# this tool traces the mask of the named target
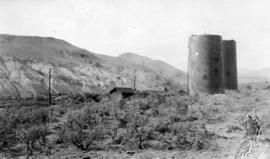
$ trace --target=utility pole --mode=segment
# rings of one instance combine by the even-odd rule
[[[136,89],[136,71],[134,67],[133,81],[133,88],[135,92]]]
[[[189,67],[190,63],[190,54],[188,51],[188,62],[187,75],[187,93],[189,94],[190,93],[189,90],[189,81],[190,79],[189,80],[190,76],[189,78],[190,72],[190,67],[189,69],[190,65]],[[188,50],[189,48],[191,46],[188,46]]]
[[[190,72],[190,67],[189,69],[190,65],[189,67],[190,63],[190,44],[188,44],[188,59],[187,74],[187,89],[186,87],[187,90],[188,96],[189,94],[188,107],[191,105],[191,98],[189,88],[189,82],[190,78],[189,80],[190,76],[189,78]]]
[[[134,77],[133,81],[134,79],[133,84],[133,89],[136,90],[136,76],[134,76]]]
[[[180,82],[180,78],[179,77],[178,86],[177,92],[178,90],[178,92],[182,89],[181,86]]]
[[[51,67],[49,70],[49,86],[48,90],[49,100],[49,104],[51,107],[52,102],[51,101]]]

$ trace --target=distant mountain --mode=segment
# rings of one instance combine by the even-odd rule
[[[140,90],[162,90],[166,87],[173,89],[177,89],[186,82],[186,74],[172,66],[161,61],[153,60],[149,58],[130,53],[126,53],[117,57],[113,57],[94,53],[77,47],[63,40],[48,37],[26,36],[20,36],[0,34],[0,98],[11,97],[28,97],[43,96],[47,95],[48,85],[48,74],[50,67],[52,70],[52,90],[54,94],[62,93],[63,94],[74,94],[86,92],[91,92],[100,93],[105,92],[116,86],[133,87],[134,75],[136,78],[136,88]]]

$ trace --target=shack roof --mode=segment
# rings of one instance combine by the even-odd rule
[[[111,94],[115,92],[126,93],[134,93],[134,90],[132,88],[126,87],[116,87],[112,89],[112,91],[111,89],[109,93]]]

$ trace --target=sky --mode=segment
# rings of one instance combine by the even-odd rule
[[[77,46],[88,50],[92,52],[114,56],[127,52],[130,52],[149,57],[155,59],[164,61],[182,70],[187,70],[188,41],[189,37],[194,34],[218,34],[223,36],[223,39],[234,39],[237,43],[237,52],[238,68],[252,70],[266,67],[270,67],[270,17],[269,0],[0,0],[0,33],[7,34],[53,37],[65,40]]]

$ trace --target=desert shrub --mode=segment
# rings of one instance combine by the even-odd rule
[[[203,96],[199,97],[197,103],[193,103],[193,104],[189,106],[188,116],[197,117],[201,120],[205,121],[206,122],[221,122],[225,121],[226,117],[226,112],[228,112],[227,102],[226,101],[223,97],[206,95],[207,96]]]
[[[268,90],[269,88],[270,90],[270,85],[269,85],[264,88]]]
[[[101,100],[101,96],[98,94],[84,93],[84,97],[88,100],[92,100],[96,102],[100,102]]]
[[[188,92],[186,90],[182,89],[181,89],[178,91],[179,95],[184,96],[184,95],[188,95]]]
[[[72,97],[73,101],[77,104],[85,102],[92,102],[92,101],[96,102],[100,102],[101,100],[101,96],[98,94],[86,93],[82,93],[84,94],[77,94]]]
[[[8,150],[13,147],[17,143],[16,139],[16,135],[15,131],[11,129],[7,126],[3,126],[1,122],[0,127],[1,127],[0,132],[0,151],[2,151],[6,149],[8,149]]]
[[[249,136],[250,137],[255,137],[261,134],[262,132],[263,124],[264,124],[259,118],[256,113],[256,111],[255,111],[251,113],[248,113],[246,117],[245,116],[242,122],[242,125],[244,128],[246,132],[245,135],[245,137]]]
[[[129,123],[129,119],[130,117],[128,116],[130,115],[124,112],[121,113],[119,113],[117,119],[119,122],[119,127],[122,128],[126,128],[128,123]]]
[[[51,111],[55,113],[57,117],[58,116],[61,116],[67,113],[68,109],[67,111],[67,108],[62,105],[56,105],[52,107]]]
[[[127,101],[122,108],[122,113],[119,114],[117,119],[119,122],[119,126],[122,129],[126,129],[127,131],[123,133],[119,133],[119,137],[116,137],[117,143],[121,143],[126,145],[131,148],[137,148],[142,149],[150,147],[154,148],[169,147],[168,145],[173,143],[170,140],[173,135],[171,129],[169,128],[173,123],[187,121],[190,119],[186,114],[187,111],[188,101],[185,97],[183,97],[167,94],[158,94],[151,94],[144,98],[134,97]]]
[[[251,85],[247,85],[246,88],[248,90],[252,90],[252,86]]]
[[[74,145],[82,150],[86,150],[90,148],[89,147],[93,144],[94,139],[94,135],[90,132],[84,131],[81,130],[83,129],[81,129],[74,131],[70,131],[70,135],[69,138],[71,139],[69,139]]]
[[[96,128],[89,129],[85,129],[81,128],[75,129],[67,128],[62,137],[64,142],[68,142],[72,144],[78,148],[82,150],[89,150],[95,143],[95,141],[100,140],[104,138],[104,128],[102,127],[94,127]]]
[[[226,112],[223,107],[219,106],[211,105],[201,105],[203,106],[199,106],[198,108],[200,112],[201,116],[203,120],[207,121],[222,122],[224,119],[224,113]]]
[[[181,122],[186,120],[186,117],[185,116],[174,113],[175,114],[172,114],[168,116],[171,122]]]
[[[137,98],[132,98],[131,100],[126,102],[125,107],[131,107],[129,106],[135,107],[139,109],[138,111],[146,115],[147,114],[153,117],[156,117],[161,115],[164,116],[174,113],[184,114],[187,112],[188,102],[187,103],[188,100],[184,97],[178,96],[174,96],[169,94],[165,94],[157,93],[155,94],[153,93],[144,98],[140,98],[136,97]]]
[[[209,144],[207,140],[208,140],[206,129],[205,130],[204,124],[200,123],[198,123],[190,122],[192,123],[186,122],[170,127],[172,132],[174,137],[173,136],[172,140],[177,149],[184,150],[192,149],[199,150],[206,148],[207,148],[208,144]]]
[[[170,124],[165,121],[159,120],[157,125],[155,127],[155,131],[159,133],[164,134],[170,132],[169,125]]]
[[[188,99],[185,97],[177,95],[160,95],[156,98],[162,98],[157,101],[153,102],[152,102],[154,106],[151,107],[158,110],[158,115],[169,115],[172,113],[176,113],[181,115],[185,115],[187,113],[188,107]],[[167,109],[164,109],[165,108]]]
[[[14,115],[15,121],[18,125],[21,124],[27,124],[31,125],[35,124],[39,125],[40,124],[47,124],[45,123],[49,122],[49,109],[47,108],[41,108],[27,107],[23,107],[25,108],[20,108],[19,110],[14,112]]]
[[[151,138],[151,134],[152,134],[154,130],[149,124],[149,118],[141,114],[137,111],[136,110],[132,110],[126,113],[128,114],[127,117],[127,135],[125,140],[127,144],[131,147],[139,148],[140,149],[144,149],[144,143]]]
[[[18,130],[17,131],[17,135],[19,139],[20,142],[25,144],[26,146],[26,154],[28,155],[32,155],[34,150],[38,150],[38,151],[42,152],[44,146],[45,147],[46,147],[47,139],[46,137],[49,133],[49,131],[47,127],[43,125],[35,125],[28,127],[24,127]]]
[[[49,121],[49,117],[47,108],[39,108],[29,107],[23,108],[13,108],[7,109],[1,113],[0,122],[0,132],[1,138],[0,140],[1,148],[4,149],[6,148],[11,150],[16,144],[21,144],[25,146],[25,149],[28,155],[32,154],[34,150],[39,149],[41,147],[36,145],[46,146],[46,137],[49,132],[46,125]]]
[[[15,126],[16,126],[14,120],[11,116],[13,115],[8,111],[3,111],[5,112],[1,112],[0,117],[0,151],[7,149],[9,149],[15,145],[16,145],[17,141],[16,139],[16,135]]]
[[[164,117],[160,118],[156,118],[148,119],[148,123],[144,127],[142,144],[144,148],[150,147],[155,149],[159,149],[166,150],[171,149],[188,150],[190,149],[199,150],[207,148],[210,144],[208,135],[203,123],[196,121],[189,121],[187,120],[183,122],[175,122],[170,120],[169,117]],[[133,134],[134,138],[136,136]],[[136,141],[138,142],[138,137]]]
[[[82,111],[83,112],[78,112],[70,114],[69,115],[67,122],[63,124],[62,130],[59,136],[58,142],[63,142],[70,143],[74,145],[78,148],[82,150],[87,150],[91,148],[94,145],[95,141],[101,140],[105,138],[105,133],[106,135],[105,129],[102,123],[102,118],[99,113],[99,110],[95,107],[89,107]]]
[[[232,133],[242,131],[244,130],[240,127],[236,125],[228,125],[226,128],[226,133]]]
[[[255,102],[259,102],[261,100],[259,98],[255,98]]]
[[[111,137],[113,143],[120,144],[121,143],[121,139],[119,138],[118,137],[118,127],[116,126],[110,126],[109,134]]]
[[[200,128],[196,123],[198,118],[204,113],[211,113],[205,115],[205,121],[219,118],[219,113],[223,114],[223,109],[219,104],[206,103],[208,106],[200,111],[199,106],[203,107],[204,103],[200,101],[195,105],[193,114],[187,114],[188,101],[187,97],[178,95],[161,93],[153,93],[146,96],[134,96],[129,99],[121,100],[112,99],[108,101],[104,101],[97,103],[93,102],[84,104],[80,109],[76,108],[76,111],[70,112],[68,119],[62,126],[58,136],[57,143],[70,143],[82,150],[89,150],[94,148],[98,148],[98,144],[105,141],[110,144],[105,146],[122,146],[128,148],[135,148],[144,149],[150,147],[156,149],[179,149],[183,150],[188,149],[194,149],[199,150],[208,147],[207,136],[203,127]],[[212,104],[215,106],[211,108]]]
[[[122,144],[124,144],[122,143],[126,140],[127,134],[127,133],[126,129],[120,128],[114,128],[110,130],[112,131],[111,132],[110,135],[112,139],[112,144],[118,144],[116,145]]]
[[[85,100],[84,96],[80,94],[77,94],[72,97],[73,102],[75,102],[77,104],[83,103]]]
[[[2,115],[1,118],[2,120],[6,120],[11,126],[12,127],[16,127],[20,125],[27,124],[31,125],[36,124],[45,124],[49,122],[49,109],[47,108],[26,107],[21,107],[23,108],[14,108],[6,109]]]
[[[145,103],[140,103],[139,106],[141,110],[145,111],[151,108],[151,106],[149,104]]]

